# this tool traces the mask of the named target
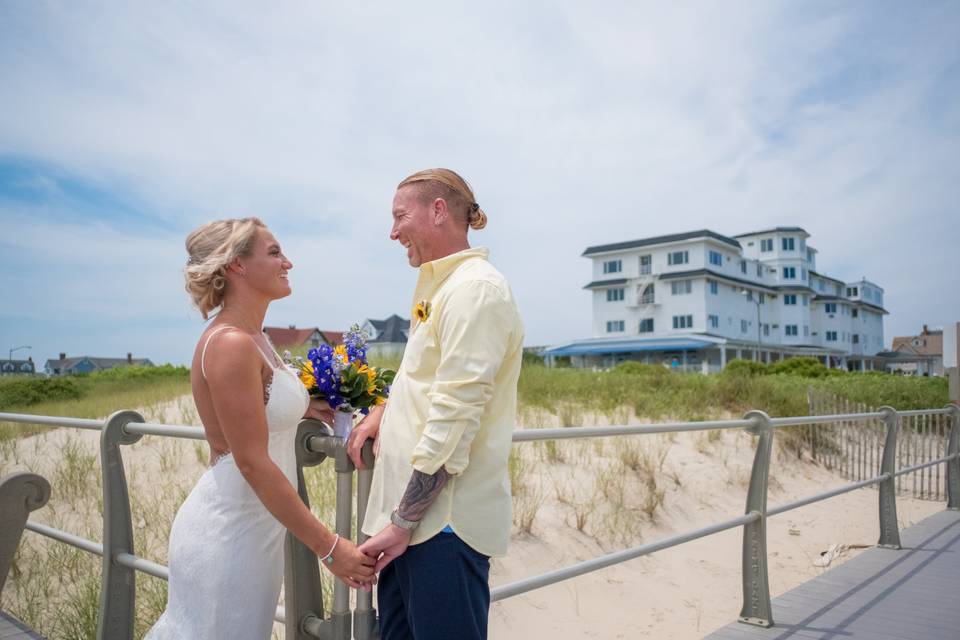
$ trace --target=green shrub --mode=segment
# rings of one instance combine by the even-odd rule
[[[723,373],[733,376],[738,375],[746,375],[750,376],[757,375],[765,375],[769,372],[766,364],[750,360],[737,359],[727,363]]]
[[[15,406],[31,406],[49,400],[66,400],[79,398],[82,394],[80,387],[75,379],[67,378],[13,378],[0,382],[0,410]]]
[[[793,375],[808,378],[821,378],[832,376],[844,375],[846,372],[840,369],[832,368],[827,367],[817,359],[812,357],[798,357],[784,360],[778,361],[769,365],[769,372],[775,374],[782,374]]]

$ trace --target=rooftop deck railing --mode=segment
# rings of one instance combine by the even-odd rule
[[[946,465],[947,509],[960,510],[960,406],[952,404],[944,408],[899,412],[888,406],[875,412],[774,418],[761,411],[748,411],[743,419],[619,426],[515,430],[514,443],[575,438],[623,437],[710,430],[743,430],[758,437],[743,514],[704,527],[625,549],[493,588],[491,596],[495,602],[736,527],[743,527],[742,568],[743,601],[739,621],[768,628],[774,624],[769,587],[766,542],[767,518],[868,486],[879,485],[879,546],[900,549],[895,478],[937,465]],[[100,460],[103,479],[103,540],[100,544],[28,519],[30,513],[45,505],[52,489],[45,479],[33,473],[14,473],[0,482],[0,591],[24,529],[103,557],[97,636],[99,640],[133,638],[136,572],[168,580],[168,568],[135,554],[130,503],[122,461],[122,447],[139,441],[144,435],[204,440],[201,427],[146,423],[139,413],[123,410],[102,421],[23,414],[0,413],[0,421],[94,430],[100,431]],[[776,430],[801,425],[822,426],[879,420],[886,425],[879,475],[770,508],[767,504],[772,447]],[[351,609],[349,588],[339,580],[334,582],[332,611],[325,615],[318,559],[306,546],[288,533],[285,542],[285,606],[277,609],[276,620],[285,625],[286,639],[371,640],[379,637],[377,616],[370,593],[357,591],[355,608]],[[296,441],[298,487],[301,498],[309,506],[302,469],[331,459],[336,475],[335,532],[349,538],[354,525],[353,502],[354,468],[342,440],[333,436],[326,424],[304,419],[299,426]],[[949,415],[951,424],[946,456],[896,469],[896,444],[902,418],[924,415]],[[371,483],[374,462],[370,442],[362,450],[367,469],[357,472],[356,530],[360,532]]]

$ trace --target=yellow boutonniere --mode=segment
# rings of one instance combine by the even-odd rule
[[[431,312],[431,306],[430,302],[426,300],[422,300],[414,307],[414,316],[422,323],[428,319]]]

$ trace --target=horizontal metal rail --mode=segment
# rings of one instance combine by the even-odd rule
[[[842,421],[849,422],[863,422],[883,418],[884,414],[877,412],[869,413],[841,414],[816,416],[803,416],[774,418],[770,418],[770,424],[774,427],[796,426],[803,425],[816,425],[829,424]]]
[[[846,485],[836,489],[804,498],[775,507],[767,510],[767,516],[773,516],[804,506],[828,499],[834,497],[868,486],[879,483],[889,478],[889,474],[882,474],[882,475],[869,479]]]
[[[69,545],[99,556],[103,556],[103,548],[101,544],[86,539],[43,524],[28,520],[25,526],[26,529],[41,535]]]
[[[124,426],[123,431],[129,434],[163,436],[177,438],[201,440],[205,440],[206,436],[203,428],[201,427],[186,425],[169,425],[150,423],[130,423]]]
[[[958,454],[953,454],[935,460],[905,468],[899,470],[893,474],[895,477],[918,471],[918,470],[944,463],[958,457]]]
[[[746,524],[754,522],[762,518],[759,513],[754,512],[706,527],[658,541],[641,545],[605,555],[557,570],[521,580],[495,588],[491,592],[491,601],[498,601],[565,580],[685,543]]]
[[[754,421],[739,419],[737,420],[728,420],[637,425],[590,427],[539,428],[515,430],[512,438],[514,442],[524,442],[546,440],[600,437],[686,432],[692,431],[746,428],[754,426]]]
[[[98,420],[25,414],[4,413],[0,412],[0,422],[9,422],[31,424],[43,426],[60,427],[67,427],[100,431],[103,427],[103,420]]]

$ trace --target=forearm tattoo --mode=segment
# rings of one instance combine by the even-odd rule
[[[413,521],[420,521],[428,508],[433,504],[450,477],[451,476],[443,467],[431,476],[415,469],[396,513],[403,519]]]

